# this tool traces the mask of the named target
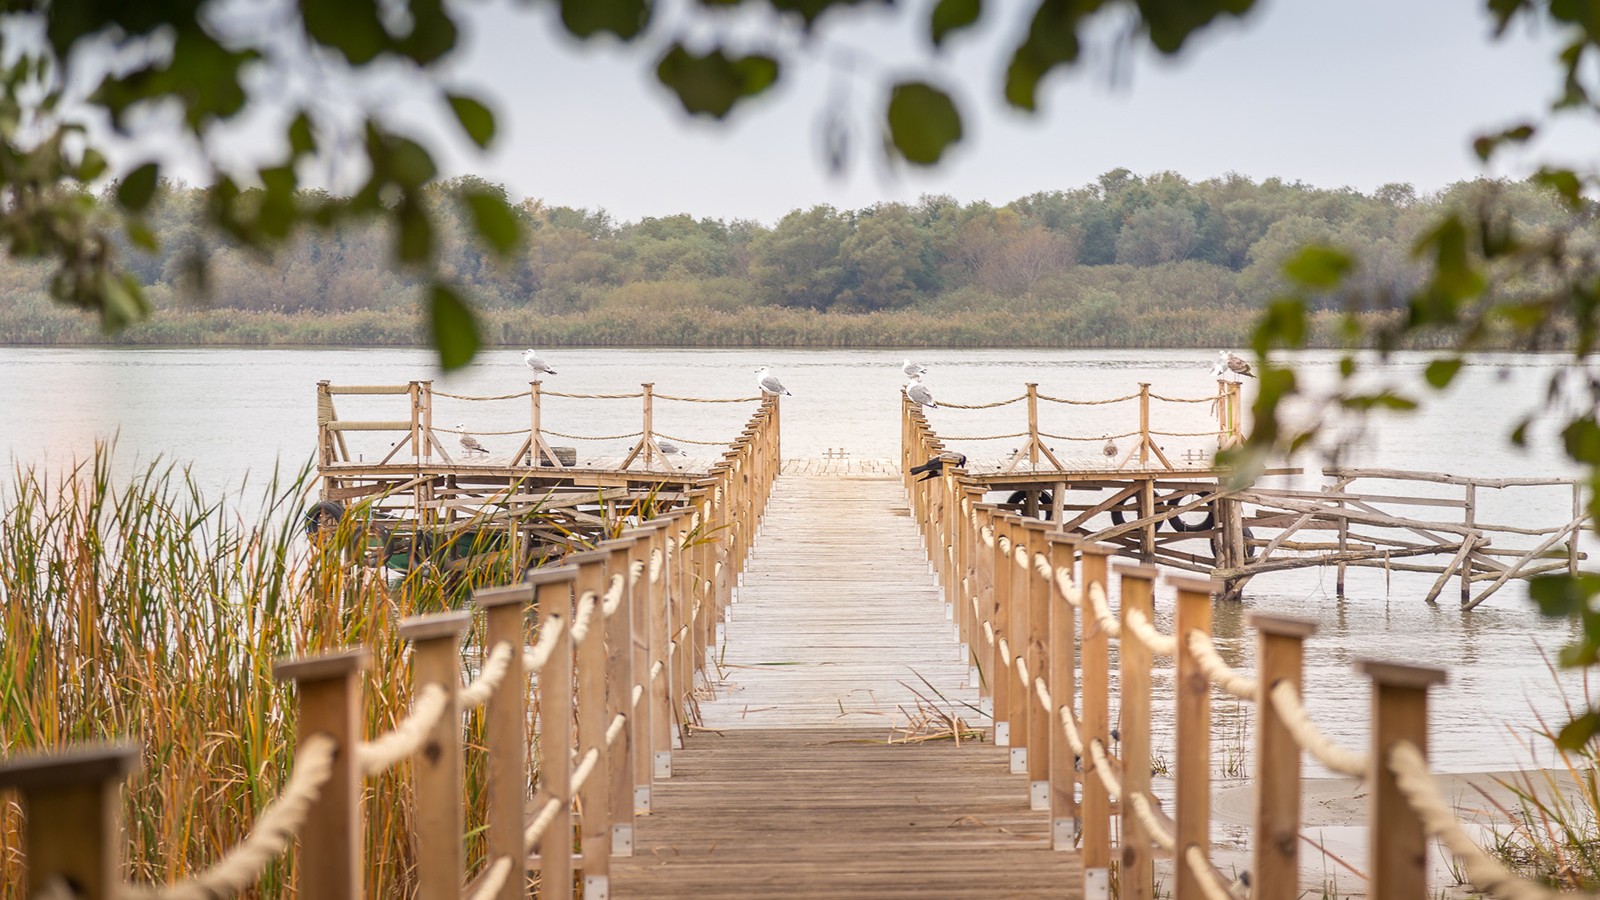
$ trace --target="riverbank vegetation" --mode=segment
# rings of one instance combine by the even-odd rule
[[[396,626],[404,616],[454,607],[470,585],[427,565],[396,581],[380,569],[343,565],[361,531],[352,517],[313,544],[301,528],[309,481],[306,473],[223,497],[207,496],[180,467],[162,464],[113,479],[111,452],[101,447],[92,460],[66,472],[20,469],[0,489],[0,602],[0,755],[100,739],[129,739],[141,747],[140,763],[122,796],[129,879],[163,884],[208,867],[247,832],[262,806],[277,797],[293,763],[295,704],[292,687],[274,681],[273,664],[282,657],[361,645],[373,656],[365,681],[365,733],[382,734],[409,712],[410,672]],[[410,764],[403,763],[367,783],[390,802],[367,806],[366,896],[407,897],[414,889]],[[484,802],[481,754],[467,754],[469,851],[481,857]],[[288,897],[293,863],[271,862],[252,896]],[[0,846],[22,848],[20,810],[14,796],[0,806]],[[19,854],[0,854],[0,884],[22,884]],[[469,715],[468,741],[481,741],[481,719]],[[507,574],[486,568],[481,578],[505,580]]]
[[[1423,196],[1407,185],[1389,184],[1371,193],[1236,176],[1193,182],[1168,172],[1143,177],[1118,169],[1084,187],[1035,193],[1000,206],[939,196],[851,211],[822,206],[793,211],[774,224],[672,216],[617,223],[605,211],[552,207],[530,199],[512,205],[527,240],[509,259],[496,259],[470,241],[469,213],[458,198],[504,191],[473,178],[459,179],[428,188],[444,231],[436,236],[446,273],[476,300],[482,337],[489,345],[707,346],[1023,346],[1090,347],[1244,345],[1260,311],[1286,288],[1282,266],[1306,243],[1335,247],[1361,266],[1314,302],[1309,343],[1342,347],[1351,336],[1341,317],[1352,308],[1370,325],[1399,317],[1428,272],[1410,250],[1442,212],[1499,202],[1529,229],[1568,227],[1573,216],[1557,195],[1531,184],[1474,180]],[[12,344],[297,345],[413,346],[430,341],[417,297],[426,284],[395,272],[388,258],[392,237],[379,225],[350,224],[327,236],[310,235],[269,256],[235,246],[200,227],[205,191],[166,184],[150,209],[151,225],[168,238],[157,253],[119,247],[158,311],[151,319],[114,335],[49,300],[44,265],[13,265],[0,274],[0,342]],[[1585,224],[1571,234],[1572,253],[1593,249],[1595,232]],[[1549,286],[1509,284],[1507,292]]]

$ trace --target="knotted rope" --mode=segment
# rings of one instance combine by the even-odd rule
[[[311,806],[332,774],[337,741],[325,734],[314,734],[307,738],[298,749],[294,767],[279,796],[262,811],[250,833],[207,870],[175,884],[163,887],[130,885],[124,887],[123,896],[140,900],[208,900],[241,892],[256,882],[269,863],[283,853],[303,825]]]
[[[580,645],[587,637],[599,599],[594,591],[586,591],[579,600],[571,629],[571,637],[574,645]]]
[[[1128,796],[1125,801],[1129,810],[1145,833],[1158,847],[1170,853],[1176,850],[1176,841],[1172,832],[1168,830],[1158,818],[1147,793],[1142,790]]]
[[[1240,900],[1240,896],[1225,882],[1198,845],[1192,844],[1185,849],[1183,857],[1185,863],[1196,878],[1207,900]]]
[[[510,857],[499,857],[487,871],[478,889],[471,896],[470,900],[490,900],[497,895],[510,873],[512,866]]]
[[[445,713],[449,698],[447,692],[437,684],[428,684],[415,699],[412,712],[387,733],[373,740],[361,743],[356,749],[357,764],[367,775],[377,775],[419,751],[431,731]]]
[[[477,678],[462,690],[459,696],[462,709],[472,709],[482,705],[498,687],[508,671],[511,658],[512,648],[508,642],[501,642],[495,646],[486,660]]]
[[[571,434],[542,429],[541,434],[572,440],[593,441],[622,440],[642,436],[643,432],[639,431],[624,434],[608,435],[583,435]]]
[[[1367,774],[1368,756],[1338,746],[1319,731],[1309,717],[1293,685],[1288,682],[1279,682],[1269,691],[1269,697],[1280,719],[1299,745],[1330,770],[1359,778]]]
[[[641,398],[645,395],[641,392],[598,394],[567,393],[552,391],[542,391],[543,396],[576,399],[590,399],[609,400]]]
[[[1000,407],[1019,402],[1027,398],[1025,394],[1010,399],[988,403],[967,405],[954,403],[946,401],[940,401],[940,406],[956,409],[969,410],[980,410]]]
[[[1089,592],[1090,608],[1100,627],[1111,638],[1121,638],[1121,623],[1109,610],[1106,596],[1103,586],[1098,583],[1090,585]]]
[[[437,397],[442,397],[467,401],[498,401],[522,398],[531,396],[531,390],[525,390],[520,392],[508,394],[479,396],[475,395],[456,394],[437,390],[432,390],[431,395]]]
[[[1256,681],[1233,670],[1218,654],[1208,634],[1198,630],[1190,630],[1188,637],[1188,648],[1205,677],[1226,692],[1242,700],[1254,701],[1258,687]]]
[[[704,403],[738,403],[757,402],[762,400],[762,396],[753,396],[733,398],[701,398],[669,395],[660,393],[656,393],[652,395],[656,399],[685,402]]]
[[[1078,400],[1051,396],[1040,393],[1036,395],[1038,399],[1061,404],[1083,406],[1107,405],[1137,399],[1140,395],[1136,393],[1100,400]]]
[[[603,617],[608,618],[613,615],[620,606],[623,592],[627,581],[621,573],[612,575],[609,586],[602,600],[601,606]]]
[[[1218,398],[1215,396],[1195,398],[1189,398],[1169,397],[1151,392],[1148,396],[1152,399],[1173,403],[1206,403],[1215,402]]]
[[[1125,612],[1125,625],[1134,638],[1156,655],[1171,657],[1177,654],[1177,641],[1175,636],[1159,632],[1150,622],[1141,609],[1129,607]]]
[[[541,626],[540,633],[533,647],[524,649],[523,662],[526,672],[531,674],[540,672],[553,655],[558,637],[565,627],[565,620],[557,618],[548,622]]]

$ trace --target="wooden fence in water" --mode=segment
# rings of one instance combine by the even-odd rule
[[[486,650],[473,680],[463,687],[461,641],[476,617],[466,611],[419,616],[404,622],[401,635],[412,644],[413,711],[390,732],[370,739],[360,734],[362,648],[286,661],[275,672],[296,685],[299,701],[296,762],[280,796],[261,811],[251,834],[208,869],[172,885],[126,885],[121,869],[120,786],[141,756],[138,743],[86,746],[59,753],[11,758],[0,765],[0,788],[18,791],[25,813],[25,897],[93,900],[226,897],[249,890],[265,866],[299,840],[293,866],[300,900],[351,900],[360,896],[363,780],[407,760],[412,764],[419,899],[513,900],[527,895],[527,869],[538,866],[540,897],[572,897],[581,870],[583,897],[604,900],[611,856],[631,853],[635,810],[649,810],[652,782],[671,776],[671,750],[693,713],[695,679],[748,554],[762,510],[780,466],[776,399],[767,399],[725,455],[685,497],[685,503],[549,568],[532,570],[521,584],[476,592]],[[486,707],[487,859],[464,860],[464,761],[462,712]]]
[[[1521,900],[1556,897],[1553,891],[1512,875],[1470,838],[1426,765],[1428,690],[1447,678],[1443,669],[1378,660],[1357,661],[1355,669],[1372,683],[1371,745],[1362,752],[1342,748],[1319,732],[1301,702],[1304,646],[1317,629],[1312,621],[1257,613],[1246,616],[1258,643],[1258,669],[1252,676],[1232,669],[1211,642],[1212,609],[1221,581],[1174,574],[1164,579],[1177,595],[1174,634],[1160,633],[1153,624],[1157,567],[1109,561],[1118,548],[1083,540],[1052,523],[983,501],[986,485],[950,463],[929,478],[905,474],[906,489],[936,574],[954,608],[955,630],[993,716],[995,742],[1009,746],[1011,771],[1026,777],[1030,803],[1051,817],[1053,846],[1082,853],[1085,897],[1150,900],[1155,896],[1153,861],[1159,853],[1175,861],[1172,896],[1180,900],[1300,897],[1302,758],[1308,752],[1333,772],[1364,780],[1369,784],[1367,896],[1395,900],[1427,898],[1428,837],[1433,835],[1461,860],[1466,880],[1493,896]],[[1251,879],[1247,890],[1213,864],[1211,851],[1212,697],[1220,692],[1255,708]],[[1151,793],[1151,725],[1157,716],[1174,727],[1173,803],[1168,809]],[[917,407],[906,403],[907,460],[939,455],[944,449]],[[1173,695],[1152,696],[1153,657],[1174,658]],[[1111,718],[1112,649],[1116,650],[1118,722]],[[1109,600],[1113,577],[1118,581],[1118,609]]]

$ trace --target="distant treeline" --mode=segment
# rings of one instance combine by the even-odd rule
[[[1283,288],[1281,263],[1307,242],[1338,246],[1360,263],[1342,290],[1321,298],[1313,344],[1335,344],[1334,316],[1349,306],[1382,317],[1424,277],[1409,248],[1442,210],[1478,203],[1491,193],[1525,225],[1536,228],[1568,224],[1571,216],[1557,200],[1527,182],[1466,181],[1429,196],[1397,183],[1370,193],[1232,176],[1195,183],[1169,172],[1142,178],[1119,168],[1075,190],[1040,192],[1000,206],[939,196],[851,211],[822,206],[790,212],[775,224],[673,216],[618,223],[604,212],[523,201],[516,207],[527,241],[511,259],[497,259],[467,239],[466,214],[453,199],[463,187],[484,188],[477,179],[457,179],[432,188],[444,224],[437,240],[443,272],[474,297],[489,344],[647,346],[1208,346],[1241,344],[1258,309]],[[0,343],[307,344],[412,345],[425,342],[415,284],[391,263],[393,236],[377,225],[347,225],[331,236],[308,236],[265,258],[198,227],[204,190],[165,185],[149,221],[164,242],[158,254],[119,247],[158,309],[153,319],[116,336],[102,335],[93,321],[51,304],[43,287],[49,271],[37,263],[0,266]],[[1586,224],[1568,244],[1577,252],[1600,243]]]

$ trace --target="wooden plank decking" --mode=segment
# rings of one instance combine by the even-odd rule
[[[796,898],[905,897],[1082,897],[1078,854],[1050,850],[1047,814],[1028,809],[1026,779],[1008,772],[1007,750],[992,745],[938,589],[934,585],[897,479],[880,475],[785,475],[778,480],[717,658],[721,677],[699,706],[703,722],[674,754],[672,779],[656,782],[651,814],[637,818],[634,856],[612,860],[612,895],[619,898],[742,898],[777,893]],[[935,705],[982,732],[984,740],[899,742]]]

